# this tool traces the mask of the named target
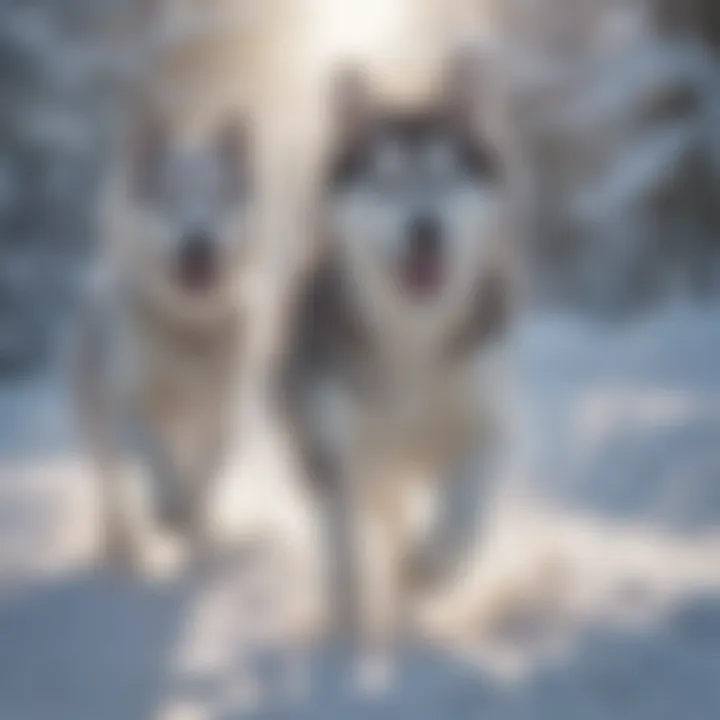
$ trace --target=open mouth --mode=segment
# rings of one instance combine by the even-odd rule
[[[442,286],[444,274],[440,255],[436,252],[410,252],[404,260],[403,265],[403,278],[405,287],[413,297],[420,299],[427,299],[436,295]]]
[[[200,295],[210,292],[218,283],[219,269],[210,254],[196,257],[182,256],[177,269],[177,277],[178,283],[182,290],[192,295]]]

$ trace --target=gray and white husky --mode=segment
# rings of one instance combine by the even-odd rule
[[[106,244],[80,313],[75,356],[75,389],[80,418],[92,460],[102,480],[104,530],[109,556],[135,566],[143,561],[145,520],[195,537],[200,531],[207,491],[221,459],[240,366],[245,329],[243,297],[253,254],[248,141],[243,123],[232,121],[193,144],[185,142],[170,120],[161,120],[144,111],[135,123],[121,165],[107,195],[102,230]],[[139,511],[137,503],[145,499],[151,512]]]
[[[506,435],[508,417],[507,329],[511,318],[510,255],[503,245],[504,183],[494,149],[476,128],[475,75],[470,57],[449,60],[437,95],[421,109],[388,111],[375,102],[363,75],[353,68],[337,74],[333,103],[337,141],[329,155],[320,197],[321,248],[316,262],[302,281],[293,316],[280,387],[292,442],[316,492],[326,533],[332,619],[337,628],[364,643],[385,645],[397,633],[407,589],[437,587],[463,573],[479,535],[480,510]],[[413,517],[414,499],[423,493],[434,499],[424,523]]]

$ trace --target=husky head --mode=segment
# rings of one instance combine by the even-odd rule
[[[145,118],[137,127],[131,138],[125,177],[126,216],[123,220],[122,254],[133,280],[154,299],[176,312],[202,315],[226,304],[237,289],[238,274],[245,267],[250,244],[249,211],[250,205],[249,158],[245,128],[238,122],[219,127],[205,138],[205,142],[191,147],[179,143],[168,124]]]
[[[491,145],[478,132],[476,120],[477,66],[468,58],[452,58],[446,65],[441,86],[428,106],[408,112],[386,112],[375,103],[362,75],[356,69],[345,69],[335,77],[333,101],[336,143],[331,152],[321,198],[322,221],[326,235],[357,279],[361,294],[372,294],[376,305],[387,307],[389,303],[430,317],[465,304],[485,264],[490,265],[503,192],[498,162]]]

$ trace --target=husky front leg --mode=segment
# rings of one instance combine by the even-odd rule
[[[149,493],[148,502],[153,519],[175,530],[184,530],[186,526],[186,511],[185,490],[181,475],[172,458],[168,448],[151,421],[144,415],[136,412],[127,414],[124,420],[122,430],[124,446],[145,471]]]
[[[223,424],[207,421],[201,430],[200,445],[197,460],[191,472],[184,478],[182,519],[192,541],[198,548],[203,546],[207,540],[206,516],[211,495],[215,487],[230,449],[222,433]],[[233,437],[233,452],[238,452],[239,440]]]
[[[454,579],[474,560],[474,552],[478,549],[483,523],[485,501],[492,487],[497,471],[497,451],[486,447],[479,447],[462,454],[441,478],[436,503],[436,518],[427,536],[413,554],[410,565],[411,581],[422,589],[430,589]]]
[[[358,624],[358,594],[357,581],[358,535],[357,526],[358,492],[357,481],[358,457],[354,427],[353,400],[343,385],[334,378],[313,379],[289,384],[285,397],[293,424],[297,456],[318,504],[319,536],[323,565],[324,593],[331,631],[343,635],[354,635]]]
[[[176,502],[178,491],[177,478],[165,448],[148,423],[131,413],[118,415],[98,437],[95,455],[102,483],[104,554],[111,563],[133,573],[163,574],[174,569],[179,559],[178,546],[168,537],[157,536],[155,524],[158,515],[168,511],[168,504]]]
[[[87,441],[90,458],[98,479],[99,503],[99,516],[103,559],[114,565],[130,569],[136,565],[140,547],[140,486],[139,468],[136,459],[130,457],[124,444],[120,429],[122,425],[121,414],[106,403],[97,403],[97,397],[91,397],[89,403],[87,396],[83,396],[80,418]]]
[[[112,452],[102,449],[94,455],[101,484],[101,498],[102,548],[103,557],[113,565],[129,569],[135,568],[140,563],[141,546],[143,541],[142,534],[139,470],[138,465],[116,452]]]
[[[494,447],[491,451],[467,458],[466,463],[458,466],[458,484],[448,484],[444,493],[445,500],[435,534],[422,557],[421,573],[417,587],[423,592],[415,609],[420,614],[415,616],[424,630],[444,638],[462,642],[471,628],[477,629],[477,623],[487,621],[488,592],[492,593],[492,559],[489,564],[480,558],[481,540],[495,540],[494,529],[487,528],[491,508],[484,507],[499,483],[507,479],[506,475],[514,460],[506,450]],[[466,508],[459,508],[463,502],[467,503]],[[453,528],[453,522],[459,523]]]
[[[363,691],[383,692],[392,676],[393,649],[398,633],[400,616],[400,558],[398,536],[397,496],[391,488],[378,487],[368,475],[359,474],[345,478],[334,486],[332,494],[326,495],[325,516],[325,539],[329,569],[331,611],[335,629],[350,655],[352,667],[352,679]]]
[[[315,481],[319,486],[317,495],[319,504],[321,539],[325,562],[325,591],[331,628],[333,632],[342,636],[355,637],[359,626],[358,548],[357,504],[354,489],[348,477],[325,469],[325,473],[316,471]]]
[[[129,422],[127,418],[118,417],[112,422],[89,428],[92,440],[92,458],[97,469],[100,482],[103,555],[112,564],[131,571],[138,570],[143,563],[144,544],[148,539],[147,513],[144,493],[147,489],[149,468],[145,459],[128,440],[126,426]]]
[[[400,537],[402,525],[399,505],[401,494],[393,482],[383,482],[381,477],[357,468],[352,474],[334,475],[323,489],[323,519],[331,608],[336,627],[358,649],[374,653],[388,650],[397,633],[400,601]],[[386,481],[394,479],[383,476]]]
[[[359,635],[356,646],[359,664],[356,669],[356,680],[364,692],[383,693],[388,689],[394,675],[395,649],[404,629],[404,585],[402,575],[402,565],[406,531],[403,484],[395,473],[384,472],[365,476],[358,512],[358,566],[357,579],[359,595],[358,606]]]

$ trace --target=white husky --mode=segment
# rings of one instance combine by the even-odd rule
[[[75,370],[78,405],[91,456],[102,479],[107,549],[112,558],[135,564],[142,560],[143,540],[135,505],[138,489],[149,503],[150,517],[184,534],[197,534],[201,526],[206,494],[223,453],[230,401],[234,397],[245,334],[243,295],[253,253],[250,224],[251,193],[247,136],[240,122],[231,122],[192,147],[181,141],[169,122],[142,113],[130,138],[124,164],[110,190],[103,227],[107,242],[99,269],[81,311]]]

